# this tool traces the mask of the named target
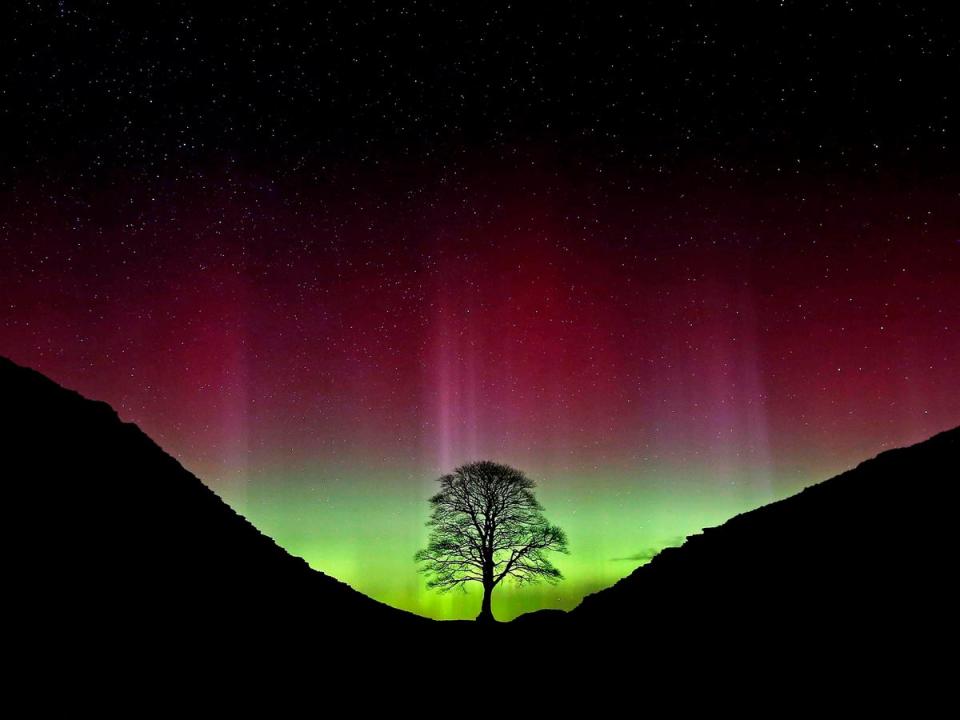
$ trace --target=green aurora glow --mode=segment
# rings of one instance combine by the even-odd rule
[[[249,474],[243,488],[234,485],[219,489],[224,498],[288,551],[307,560],[311,566],[384,603],[435,619],[472,619],[479,610],[480,587],[441,594],[428,590],[413,561],[414,552],[427,541],[428,498],[434,491],[435,483],[426,477],[418,483],[412,473],[391,475],[382,470],[371,470],[319,480],[325,473],[321,468],[302,468],[297,472]],[[625,471],[557,474],[538,482],[537,494],[549,519],[568,531],[571,554],[553,556],[566,578],[556,585],[499,586],[494,594],[494,612],[499,620],[508,620],[526,612],[547,608],[573,609],[585,595],[612,585],[665,547],[681,544],[686,536],[721,523],[735,515],[793,493],[805,484],[794,478],[777,483],[778,490],[732,480],[707,487],[696,480],[710,474],[707,468],[654,468],[640,476]]]

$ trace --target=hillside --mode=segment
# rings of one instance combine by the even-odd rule
[[[407,652],[429,651],[429,641],[465,642],[495,655],[512,643],[535,643],[596,661],[596,643],[602,639],[609,647],[709,651],[715,640],[791,648],[841,647],[850,643],[897,643],[937,637],[950,615],[947,567],[952,567],[954,486],[960,477],[960,427],[913,446],[889,451],[786,499],[740,515],[664,551],[612,587],[589,596],[572,612],[540,611],[488,630],[471,623],[436,623],[376,602],[286,552],[231,508],[134,425],[123,422],[107,404],[86,399],[39,374],[0,357],[0,392],[5,401],[3,430],[7,523],[13,581],[7,594],[29,631],[41,636],[77,633],[101,641],[179,640],[200,648],[208,638],[265,639],[281,648],[318,642],[367,654],[402,639]],[[379,662],[389,664],[392,655],[372,652]]]
[[[960,481],[960,428],[954,428],[910,447],[886,451],[850,470],[781,501],[738,515],[725,523],[688,538],[682,546],[667,549],[610,588],[588,596],[567,618],[584,627],[615,625],[621,632],[651,635],[722,635],[747,639],[786,637],[835,640],[858,636],[906,638],[921,632],[934,632],[947,618],[948,568],[955,565],[953,531],[955,485]]]
[[[17,581],[10,595],[33,617],[42,617],[61,626],[105,634],[142,633],[270,633],[280,628],[296,628],[330,636],[350,625],[387,628],[417,626],[428,621],[374,601],[333,578],[309,568],[305,561],[286,552],[231,508],[134,425],[122,422],[112,408],[63,388],[37,372],[0,357],[0,396],[4,401],[4,462],[19,471],[6,475],[8,529],[18,541],[13,559]]]

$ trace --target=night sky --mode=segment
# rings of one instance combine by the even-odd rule
[[[499,619],[542,607],[569,607],[700,528],[787,495],[890,447],[912,443],[960,422],[960,36],[940,12],[912,2],[556,3],[539,10],[532,4],[232,3],[216,15],[197,14],[198,3],[9,2],[0,14],[0,353],[115,407],[284,547],[375,598],[433,617],[474,617],[480,596],[428,592],[412,558],[427,537],[428,502],[440,474],[475,458],[510,463],[535,478],[547,518],[567,530],[571,554],[555,558],[567,579],[554,587],[498,588],[493,603]]]

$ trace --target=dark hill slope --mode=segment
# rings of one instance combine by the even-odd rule
[[[42,375],[0,357],[0,396],[3,400],[3,472],[7,529],[16,539],[15,552],[10,553],[16,576],[7,597],[20,600],[26,617],[106,634],[228,631],[243,634],[295,627],[331,637],[351,626],[364,629],[410,627],[433,623],[374,601],[290,555],[231,508],[134,425],[122,422],[112,408],[63,388]]]
[[[451,642],[481,663],[532,647],[549,672],[548,658],[563,656],[582,672],[598,672],[612,665],[649,671],[668,657],[683,662],[712,653],[722,669],[742,656],[743,648],[763,646],[771,652],[753,657],[799,658],[820,665],[848,639],[857,643],[859,659],[910,658],[897,640],[923,638],[927,655],[953,622],[954,486],[960,478],[960,429],[951,430],[912,447],[888,451],[850,471],[779,502],[739,516],[662,553],[611,588],[587,597],[572,613],[542,612],[488,629],[473,623],[436,623],[390,608],[307,566],[262,534],[135,427],[121,421],[110,407],[63,388],[39,374],[0,357],[2,470],[7,570],[5,593],[14,632],[25,635],[30,652],[46,657],[72,647],[85,656],[112,640],[129,641],[132,654],[113,654],[114,660],[176,657],[206,667],[211,659],[262,668],[285,656],[298,659],[314,650],[308,666],[349,672],[420,667],[413,659]],[[244,645],[250,639],[264,639],[266,644]]]
[[[680,547],[667,549],[612,587],[589,596],[566,618],[584,626],[612,625],[627,634],[721,633],[747,639],[788,634],[811,637],[855,635],[908,636],[915,632],[935,633],[948,615],[947,600],[955,563],[955,489],[960,479],[960,427],[910,447],[887,451],[847,472],[806,489],[789,498],[737,516],[722,525],[691,537]]]

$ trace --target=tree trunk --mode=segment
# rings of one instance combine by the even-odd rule
[[[476,620],[479,622],[486,622],[488,623],[495,622],[491,607],[491,597],[493,589],[493,583],[484,582],[484,590],[481,611]]]
[[[476,620],[480,622],[490,623],[495,622],[491,607],[491,596],[494,588],[493,567],[492,558],[485,558],[482,575],[482,582],[484,591],[481,611]]]

